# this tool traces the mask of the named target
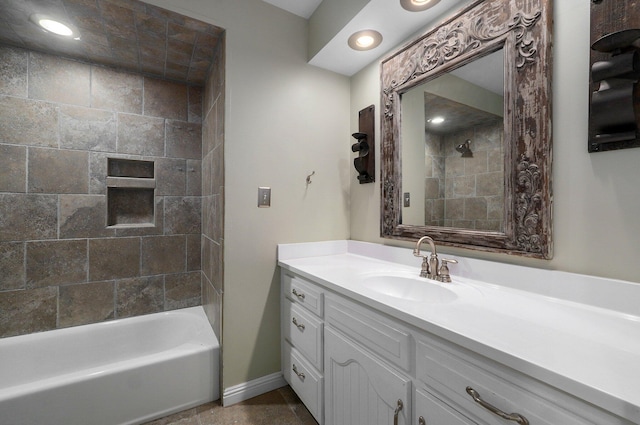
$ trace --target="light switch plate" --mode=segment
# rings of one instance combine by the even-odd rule
[[[259,187],[258,192],[258,207],[261,208],[266,208],[270,207],[271,201],[271,188],[269,187]]]
[[[405,192],[403,197],[404,203],[404,207],[410,207],[410,192]]]

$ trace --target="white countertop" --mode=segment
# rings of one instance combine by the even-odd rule
[[[363,280],[374,275],[419,275],[420,259],[413,257],[411,250],[353,241],[333,241],[316,243],[279,245],[278,258],[281,267],[301,275],[331,290],[364,303],[402,321],[448,340],[533,377],[635,423],[640,422],[640,284],[612,280],[445,255],[457,259],[459,263],[450,266],[453,283],[447,284],[425,279],[425,285],[440,285],[456,294],[458,299],[448,302],[423,303],[381,294],[368,288]]]

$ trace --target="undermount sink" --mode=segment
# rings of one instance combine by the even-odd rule
[[[451,290],[442,286],[435,281],[424,278],[391,274],[389,275],[378,275],[365,277],[362,281],[363,286],[372,291],[387,296],[405,300],[429,303],[448,303],[455,300],[459,297]]]

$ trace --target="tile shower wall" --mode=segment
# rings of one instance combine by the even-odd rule
[[[223,290],[224,202],[224,142],[225,128],[224,124],[225,112],[225,44],[223,35],[216,51],[211,71],[206,83],[203,104],[202,181],[202,253],[203,289],[203,306],[211,324],[218,338],[222,343],[222,304]]]
[[[201,269],[202,155],[202,89],[14,48],[0,46],[0,229],[0,337],[29,333],[198,305],[202,303]],[[145,227],[112,228],[107,226],[107,157],[153,161],[155,168],[155,209],[151,224]]]
[[[431,225],[491,231],[503,231],[504,178],[502,122],[473,127],[452,134],[442,135],[426,133],[426,153],[425,210],[426,224]],[[470,140],[473,157],[463,158],[455,147],[466,140]]]

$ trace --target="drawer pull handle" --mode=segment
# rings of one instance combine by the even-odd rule
[[[294,316],[292,319],[292,323],[296,326],[301,330],[305,330],[305,325],[301,323],[300,324],[298,323],[296,318]]]
[[[398,419],[400,411],[404,408],[402,400],[399,399],[397,402],[397,406],[394,412],[394,425],[398,425]]]
[[[305,299],[305,295],[304,293],[300,293],[294,288],[292,291],[293,295],[294,295],[300,299],[304,300]]]
[[[302,380],[304,380],[306,376],[305,375],[303,372],[298,372],[297,368],[295,364],[293,364],[292,368],[295,374]]]
[[[522,415],[517,413],[513,413],[509,414],[504,412],[483,400],[482,399],[477,391],[475,391],[471,386],[466,387],[466,391],[473,399],[477,403],[494,414],[504,419],[515,422],[521,425],[529,425],[529,421]]]
[[[426,422],[423,416],[420,416],[418,420],[418,424],[421,425],[426,425]]]

